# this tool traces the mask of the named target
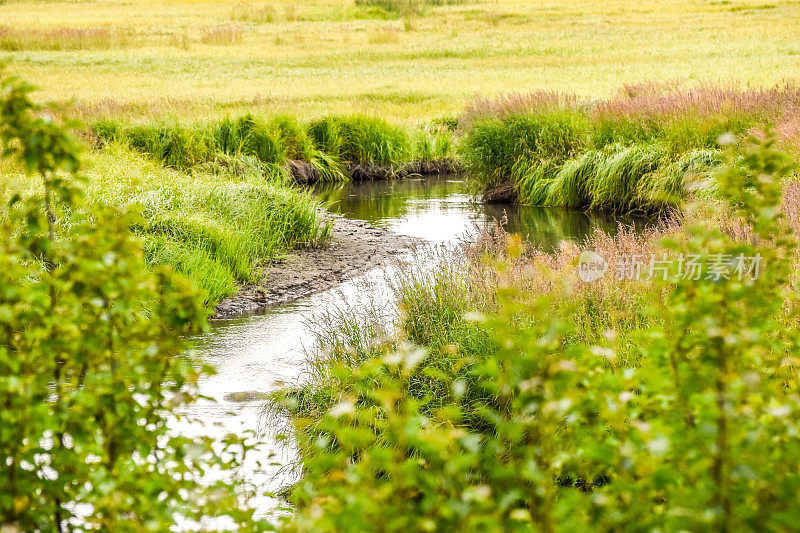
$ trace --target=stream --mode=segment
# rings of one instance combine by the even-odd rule
[[[190,414],[204,421],[203,428],[180,429],[220,437],[228,433],[258,432],[262,443],[261,460],[270,464],[253,481],[259,484],[262,492],[277,490],[294,482],[296,476],[284,467],[295,458],[293,451],[275,440],[269,428],[276,422],[268,420],[263,411],[263,400],[256,393],[268,393],[302,378],[305,350],[314,344],[308,321],[318,312],[336,308],[357,310],[363,306],[389,306],[393,302],[383,269],[376,269],[334,288],[272,309],[260,315],[214,322],[211,332],[192,338],[192,345],[199,359],[216,367],[218,373],[201,383],[201,393],[217,401],[202,401],[193,406]],[[474,235],[482,225],[495,219],[505,222],[508,232],[519,233],[542,248],[551,250],[563,239],[577,240],[585,237],[597,227],[614,233],[619,219],[591,216],[578,211],[476,203],[468,193],[463,179],[452,177],[436,177],[315,187],[314,191],[333,211],[349,218],[361,219],[401,234],[424,239],[437,244],[450,244]],[[261,511],[266,512],[275,507],[274,499],[263,497],[252,502]],[[642,224],[633,220],[620,220],[626,223]]]

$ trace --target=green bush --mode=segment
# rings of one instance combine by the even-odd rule
[[[211,371],[186,358],[184,336],[204,328],[206,312],[196,294],[168,268],[147,269],[139,241],[129,232],[130,219],[116,210],[99,208],[85,202],[82,180],[75,175],[80,165],[76,144],[60,123],[40,116],[28,97],[29,87],[13,79],[5,79],[0,90],[0,135],[6,156],[15,155],[33,179],[40,180],[42,194],[12,198],[0,241],[0,411],[0,525],[8,531],[168,531],[182,524],[226,518],[243,531],[261,531],[267,526],[242,504],[240,493],[247,488],[233,476],[210,478],[206,472],[236,468],[251,447],[233,435],[213,448],[210,440],[179,437],[169,423],[177,417],[186,417],[186,406],[198,398],[197,381]],[[57,215],[70,213],[69,226]]]

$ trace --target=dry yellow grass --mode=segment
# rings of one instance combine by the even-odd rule
[[[75,3],[8,0],[0,5],[0,24],[21,33],[96,28],[134,32],[134,36],[119,46],[68,51],[27,49],[0,52],[11,68],[43,89],[38,97],[61,101],[75,99],[83,113],[217,115],[245,108],[295,114],[304,118],[326,113],[367,112],[406,122],[456,113],[473,97],[537,89],[572,91],[592,97],[604,97],[625,83],[647,80],[676,80],[687,85],[707,82],[745,87],[770,85],[800,75],[800,2],[783,0],[679,1],[501,0],[429,8],[422,15],[384,20],[349,0],[277,1],[248,3],[217,1],[92,0]],[[203,39],[216,30],[236,26],[242,37],[227,42]]]

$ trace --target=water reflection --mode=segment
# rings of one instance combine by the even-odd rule
[[[649,221],[632,217],[615,217],[586,213],[576,210],[520,206],[511,204],[480,204],[470,195],[463,178],[450,176],[316,186],[313,191],[334,211],[347,217],[362,219],[396,232],[440,243],[452,241],[475,232],[476,228],[495,220],[504,222],[509,232],[521,234],[544,250],[552,250],[563,240],[580,240],[598,229],[614,234],[620,223],[641,228]]]

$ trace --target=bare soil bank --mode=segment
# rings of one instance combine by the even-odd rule
[[[334,223],[331,242],[323,247],[297,250],[288,255],[285,259],[271,264],[264,269],[261,283],[243,285],[235,295],[220,302],[212,318],[222,319],[251,314],[256,314],[277,305],[293,301],[330,288],[380,265],[384,264],[391,258],[410,249],[415,240],[372,225],[364,221],[347,219],[337,215],[329,214]]]

